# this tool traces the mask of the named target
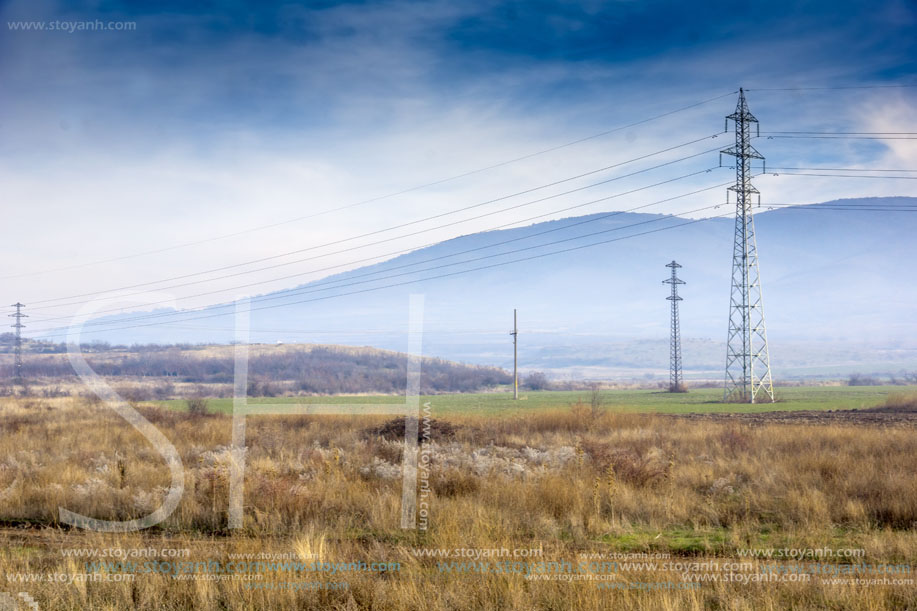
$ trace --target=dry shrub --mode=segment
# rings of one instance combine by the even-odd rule
[[[612,465],[616,476],[622,480],[636,487],[644,487],[663,482],[667,477],[669,465],[661,455],[661,452],[649,455],[640,456],[634,452],[625,450],[614,453],[612,457]]]
[[[28,414],[15,414],[7,416],[0,421],[0,429],[6,434],[18,433],[24,427],[29,427],[38,424],[43,416]]]
[[[87,407],[94,408],[101,406],[103,402],[99,396],[94,393],[87,393],[80,396],[83,402]]]
[[[115,389],[118,395],[126,401],[133,403],[152,400],[156,398],[156,394],[151,386],[141,385],[121,385]]]
[[[753,435],[747,427],[740,427],[732,425],[720,432],[716,439],[720,446],[725,449],[733,456],[748,451],[752,445],[753,439]]]
[[[400,465],[403,459],[404,447],[404,443],[391,443],[379,440],[379,438],[371,438],[367,441],[368,445],[368,450],[371,455],[376,456],[391,464]]]
[[[451,469],[440,475],[434,475],[431,482],[433,489],[438,496],[447,497],[455,497],[468,495],[477,492],[480,488],[480,478],[470,473],[460,471],[456,469]]]
[[[529,510],[542,514],[546,514],[555,519],[561,519],[577,509],[577,502],[581,497],[576,488],[575,484],[571,479],[557,475],[547,475],[538,479],[531,492],[523,497],[529,506]]]
[[[203,416],[208,414],[208,400],[202,397],[194,397],[187,400],[188,413],[194,416]]]
[[[166,427],[173,427],[180,423],[188,420],[191,415],[187,412],[180,412],[153,405],[140,405],[135,407],[136,410],[154,425]]]
[[[585,440],[582,444],[583,449],[590,457],[596,470],[601,473],[606,472],[609,468],[613,469],[616,478],[632,486],[639,488],[650,486],[661,482],[667,479],[671,464],[658,447],[652,447],[647,450],[645,445],[641,444],[623,448],[614,448],[608,443]]]

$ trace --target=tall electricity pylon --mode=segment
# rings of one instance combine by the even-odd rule
[[[15,308],[15,313],[8,315],[15,319],[15,323],[10,326],[15,329],[15,361],[16,381],[21,383],[22,379],[22,346],[21,329],[25,327],[21,322],[22,318],[29,317],[21,312],[24,304],[18,302],[10,306]]]
[[[671,277],[661,282],[671,285],[671,295],[665,299],[671,300],[671,335],[670,358],[670,392],[681,392],[685,390],[682,372],[682,361],[680,335],[680,326],[678,310],[678,302],[682,300],[677,291],[677,286],[686,283],[676,277],[676,269],[683,267],[674,260],[665,266],[671,269]]]
[[[770,366],[752,208],[751,195],[760,193],[751,183],[751,159],[765,159],[750,144],[750,125],[755,122],[756,132],[760,134],[758,121],[749,111],[743,90],[740,89],[736,111],[726,118],[733,120],[735,127],[735,146],[720,152],[736,158],[736,184],[727,189],[737,196],[732,275],[724,391],[724,401],[756,403],[761,401],[774,402],[774,395]]]

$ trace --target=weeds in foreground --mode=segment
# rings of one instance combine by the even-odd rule
[[[347,581],[347,589],[253,589],[241,581],[172,580],[168,575],[138,575],[133,583],[29,585],[42,608],[158,609],[209,608],[403,609],[662,608],[817,608],[894,609],[917,605],[913,588],[797,584],[706,584],[700,590],[600,590],[593,582],[527,581],[522,575],[444,574],[434,558],[415,556],[416,548],[540,549],[546,560],[575,559],[582,553],[656,551],[688,558],[729,558],[748,547],[864,548],[868,561],[917,564],[917,440],[913,428],[774,425],[751,427],[649,415],[621,414],[583,404],[568,409],[502,419],[466,416],[446,419],[430,447],[429,529],[423,532],[400,529],[402,439],[388,434],[385,419],[359,416],[251,417],[248,424],[243,530],[227,530],[230,417],[143,408],[143,413],[176,445],[186,470],[185,494],[175,513],[155,529],[138,533],[103,535],[59,528],[58,507],[99,518],[124,520],[140,517],[160,506],[170,475],[160,456],[132,428],[103,407],[63,398],[49,400],[42,411],[5,398],[0,415],[0,521],[33,527],[4,531],[3,573],[85,571],[81,564],[60,555],[60,547],[191,548],[194,560],[226,559],[228,554],[288,553],[301,560],[401,562],[397,573],[310,574],[305,581],[328,584]],[[637,572],[627,577],[634,582],[680,581],[677,573]],[[263,576],[269,585],[305,580],[274,573]]]

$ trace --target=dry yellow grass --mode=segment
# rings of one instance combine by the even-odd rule
[[[58,507],[101,519],[138,518],[159,505],[170,475],[161,457],[135,430],[104,407],[66,398],[50,400],[3,399],[0,403],[0,521],[5,545],[0,557],[6,592],[28,592],[45,609],[604,609],[899,609],[917,606],[917,587],[894,585],[837,585],[814,581],[773,583],[709,582],[696,589],[607,589],[598,581],[527,580],[523,574],[479,573],[474,566],[443,568],[438,562],[457,560],[417,556],[416,549],[538,549],[536,560],[575,562],[590,553],[669,552],[671,561],[735,561],[744,548],[859,548],[866,554],[853,562],[917,564],[917,439],[913,429],[822,425],[742,426],[650,415],[595,413],[587,407],[502,419],[455,417],[456,434],[433,445],[429,529],[404,531],[399,526],[402,482],[390,470],[400,463],[403,444],[367,433],[383,421],[372,417],[255,417],[248,420],[244,529],[227,530],[229,418],[144,409],[144,413],[176,445],[185,467],[185,494],[175,513],[157,528],[129,534],[101,534],[66,528],[58,523]],[[131,582],[23,583],[17,575],[86,574],[86,559],[62,556],[61,549],[149,548],[190,549],[190,561],[229,561],[229,554],[286,554],[310,562],[397,562],[399,570],[296,574],[262,570],[258,588],[241,579],[176,579],[164,574],[137,574]],[[684,583],[681,571],[642,568],[601,576],[618,583]],[[287,583],[323,583],[321,588],[296,590]],[[756,571],[775,560],[747,559]],[[346,590],[329,585],[347,581]]]

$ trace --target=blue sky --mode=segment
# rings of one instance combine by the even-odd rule
[[[660,96],[685,99],[692,93],[744,87],[905,82],[917,72],[917,7],[906,0],[880,3],[810,2],[783,4],[744,2],[374,2],[262,3],[94,3],[80,8],[80,3],[11,2],[4,5],[3,20],[113,20],[137,22],[134,32],[3,32],[4,76],[23,92],[22,104],[52,103],[60,113],[103,115],[108,119],[160,127],[167,134],[224,130],[237,123],[261,129],[368,128],[387,117],[393,106],[480,100],[538,114],[603,106],[608,111],[632,113]],[[566,112],[559,118],[567,124],[577,120]]]
[[[12,1],[0,6],[0,191],[6,219],[1,254],[24,272],[36,272],[215,237],[382,195],[519,157],[744,87],[764,130],[917,131],[917,88],[769,91],[764,88],[917,84],[917,6],[902,0],[885,2],[805,2],[786,4],[751,2],[353,2],[259,3],[115,2],[75,3]],[[331,238],[343,238],[526,188],[714,133],[736,102],[731,96],[687,112],[493,170],[349,210],[232,239],[68,271],[6,279],[5,299],[27,301],[104,289],[267,256]],[[917,168],[914,141],[878,142],[761,141],[757,146],[774,166],[825,164],[864,167]],[[812,202],[864,195],[917,195],[910,181],[850,181],[761,177],[757,187],[774,202]],[[131,31],[21,31],[8,25],[16,21],[98,21],[136,22]],[[487,228],[514,218],[506,215],[439,230],[396,243],[406,248]],[[634,205],[711,183],[699,178],[583,213]],[[654,174],[596,190],[605,194],[663,178]],[[705,203],[697,199],[661,207],[660,212],[682,212]],[[684,166],[684,173],[717,163],[712,156]],[[328,253],[327,260],[346,265],[349,258]],[[548,214],[555,203],[532,207]],[[318,264],[295,266],[305,274]],[[263,288],[288,287],[287,280]]]

